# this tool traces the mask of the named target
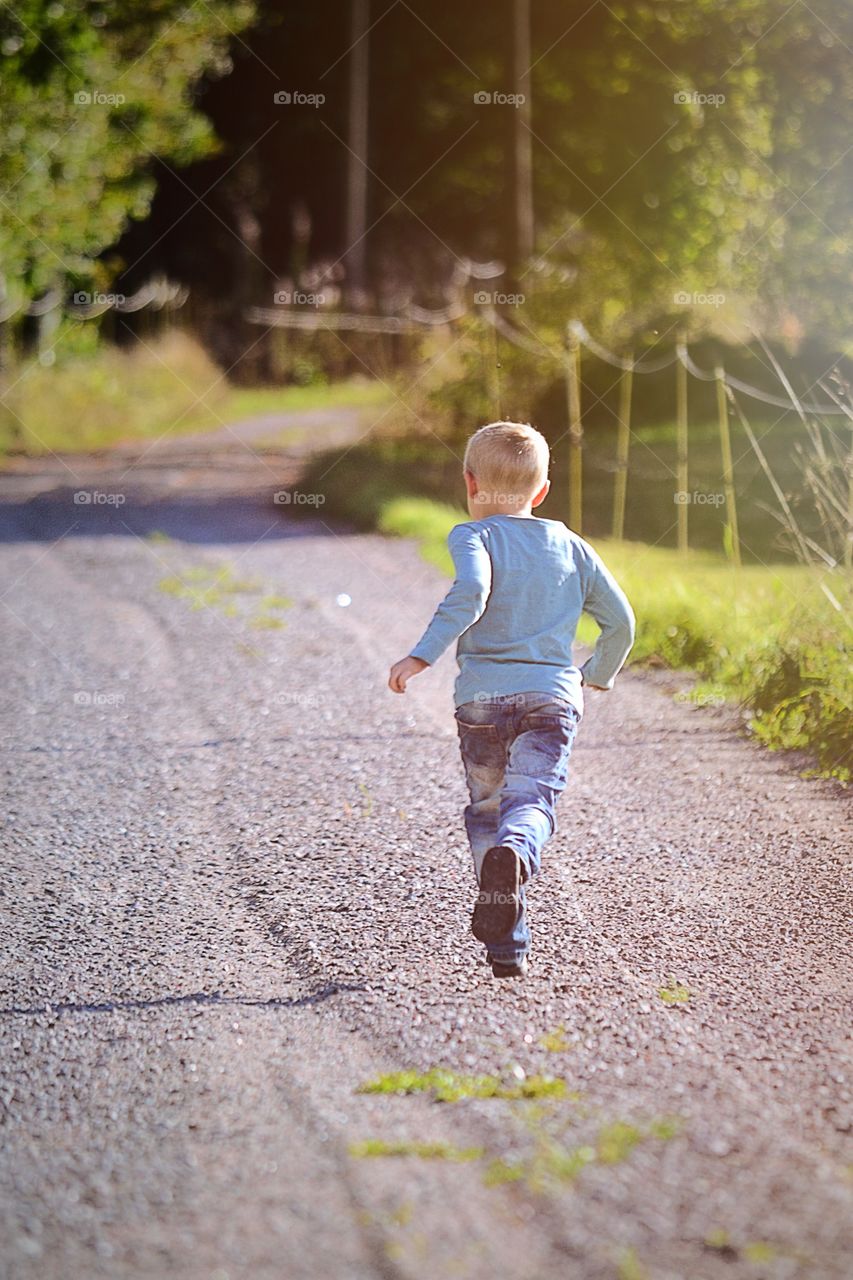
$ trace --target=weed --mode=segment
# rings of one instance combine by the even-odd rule
[[[618,1280],[648,1280],[648,1272],[641,1264],[635,1250],[629,1247],[619,1251],[616,1260]]]
[[[259,603],[259,607],[269,610],[284,610],[292,607],[293,600],[284,596],[274,594],[270,594],[262,598]]]
[[[250,618],[249,625],[256,629],[281,629],[286,625],[281,619],[269,614],[256,614]]]
[[[549,1052],[558,1053],[567,1052],[573,1047],[568,1040],[564,1026],[560,1025],[552,1031],[544,1034],[540,1037],[539,1043],[540,1047]]]
[[[754,1263],[759,1263],[770,1262],[777,1256],[778,1252],[777,1248],[769,1242],[765,1241],[755,1241],[744,1245],[741,1252],[744,1258],[748,1261]]]
[[[361,1085],[356,1092],[401,1094],[432,1093],[437,1102],[454,1102],[469,1098],[522,1099],[546,1097],[562,1098],[567,1096],[565,1080],[536,1076],[532,1076],[512,1084],[506,1084],[497,1076],[466,1076],[440,1068],[433,1068],[425,1073],[406,1071],[386,1074],[373,1081]]]
[[[661,987],[658,992],[661,999],[666,1005],[685,1004],[690,1000],[691,994],[690,989],[682,983],[670,979],[669,985],[665,987]]]
[[[420,1159],[438,1159],[456,1162],[467,1162],[481,1159],[485,1153],[483,1148],[461,1148],[445,1143],[425,1143],[404,1141],[390,1142],[379,1139],[369,1139],[365,1141],[353,1143],[348,1148],[350,1155],[357,1158],[392,1157],[416,1157]]]

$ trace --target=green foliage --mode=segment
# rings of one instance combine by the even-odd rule
[[[8,388],[0,406],[0,454],[13,447],[34,455],[51,451],[88,451],[129,439],[173,434],[219,425],[230,405],[228,388],[214,364],[197,342],[178,331],[129,350],[107,346],[96,352],[80,352],[60,342],[58,363],[46,368],[36,359],[10,372],[5,381]]]
[[[833,0],[792,8],[771,0],[745,0],[593,5],[574,12],[569,39],[565,6],[554,1],[532,6],[533,65],[528,83],[534,106],[538,256],[520,268],[522,292],[542,292],[534,319],[557,326],[573,309],[594,330],[616,339],[655,319],[664,327],[677,319],[699,328],[762,320],[793,333],[801,325],[849,342],[851,188],[843,165],[853,121],[853,8]],[[484,25],[476,9],[424,0],[418,15],[441,36],[441,44],[422,40],[404,9],[373,32],[372,93],[384,109],[372,135],[373,163],[390,189],[376,191],[377,239],[393,247],[411,244],[423,224],[446,244],[505,257],[507,212],[513,196],[506,163],[512,112],[494,106],[472,109],[472,88],[510,88],[508,11],[495,9],[494,22]],[[673,306],[675,293],[725,293],[724,308]],[[402,209],[393,194],[412,183],[438,155],[443,163],[408,193]],[[422,91],[408,91],[415,78]]]
[[[251,417],[281,415],[325,408],[331,413],[340,406],[366,413],[388,404],[389,390],[380,382],[359,377],[325,386],[233,388],[197,341],[178,329],[127,348],[98,344],[95,324],[74,327],[69,322],[53,346],[57,361],[47,368],[35,358],[9,370],[0,380],[0,455],[14,448],[35,456],[50,451],[74,453],[100,449],[119,442],[210,430]],[[317,423],[309,421],[276,431],[272,423],[269,436],[257,442],[256,448],[285,448],[316,439]]]
[[[75,4],[46,3],[42,0],[22,0],[0,7],[0,64],[0,255],[6,292],[23,301],[69,278],[78,284],[110,282],[95,264],[99,254],[117,240],[129,220],[146,216],[154,191],[153,164],[155,158],[180,166],[209,152],[215,145],[210,123],[193,105],[193,88],[202,75],[224,74],[231,67],[227,54],[229,33],[247,25],[254,10],[245,0],[215,0],[203,5],[188,5],[182,0],[158,0],[157,5],[140,5],[130,0],[105,0]]]
[[[598,333],[619,341],[640,327],[684,321],[695,331],[758,321],[795,340],[804,328],[849,342],[851,189],[843,163],[853,120],[853,9],[834,0],[783,8],[774,0],[588,6],[576,15],[567,39],[565,6],[552,1],[533,6],[530,91],[535,121],[537,256],[515,272],[535,326],[558,332],[570,309]],[[296,71],[328,89],[335,124],[346,95],[348,62],[330,63],[329,48],[345,48],[348,6],[280,5],[271,0],[218,0],[192,5],[183,0],[80,0],[74,4],[19,0],[0,7],[0,191],[0,253],[10,293],[31,296],[66,278],[106,284],[116,263],[95,264],[128,223],[149,211],[158,160],[179,167],[205,156],[216,146],[210,121],[195,104],[197,86],[228,72],[233,106],[221,96],[209,110],[226,112],[240,190],[273,191],[281,169],[281,148],[254,149],[274,108],[259,58],[286,84]],[[404,260],[425,301],[444,302],[436,285],[451,252],[510,258],[512,107],[475,105],[472,89],[511,87],[508,10],[486,24],[475,7],[422,0],[417,10],[395,5],[371,28],[371,169],[384,177],[371,188],[371,257],[375,265]],[[346,164],[346,150],[330,141],[329,112],[309,111],[288,120],[288,198],[314,209],[330,199]],[[287,375],[306,385],[327,376],[337,339],[285,359]],[[723,308],[675,306],[676,293],[725,293]],[[478,412],[484,389],[459,384],[451,410]],[[281,200],[258,208],[264,234],[279,230]],[[205,224],[202,254],[221,251],[221,225]],[[173,243],[197,235],[199,223],[189,218]],[[241,247],[225,242],[232,267]]]

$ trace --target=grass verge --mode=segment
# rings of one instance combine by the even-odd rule
[[[850,642],[853,583],[848,573],[812,570],[798,565],[747,565],[736,571],[722,556],[695,550],[684,561],[672,549],[596,539],[595,546],[624,587],[636,610],[639,630],[630,662],[693,671],[699,679],[690,697],[700,704],[739,703],[750,732],[771,749],[804,749],[814,756],[816,773],[848,784],[851,777],[851,724],[853,720],[853,667]],[[415,538],[425,559],[447,573],[453,571],[445,540],[452,525],[469,517],[462,509],[421,496],[385,497],[395,487],[388,480],[399,480],[398,492],[411,494],[413,461],[396,445],[388,466],[358,475],[359,458],[352,458],[353,470],[342,467],[326,473],[327,508],[363,527],[374,527],[389,535]],[[590,619],[583,618],[578,639],[593,643],[597,630]],[[423,464],[417,471],[417,484],[429,483]]]
[[[33,455],[95,451],[121,442],[210,430],[251,417],[346,407],[363,411],[387,404],[392,394],[382,381],[354,377],[338,383],[250,388],[232,387],[196,341],[180,331],[126,349],[104,345],[90,350],[65,350],[60,343],[55,363],[43,366],[37,358],[7,372],[0,386],[0,456],[13,450]],[[287,429],[276,435],[272,427],[270,444],[291,443]]]

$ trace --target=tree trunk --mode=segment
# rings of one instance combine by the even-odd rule
[[[511,250],[510,267],[514,276],[533,252],[535,235],[532,177],[532,138],[530,126],[532,112],[530,67],[531,63],[530,6],[532,0],[513,0],[513,93],[524,99],[513,111],[513,214],[513,239]]]
[[[366,302],[367,269],[366,248],[368,179],[368,114],[369,96],[368,77],[369,55],[369,0],[351,0],[349,107],[346,233],[346,286],[349,304],[357,308]]]

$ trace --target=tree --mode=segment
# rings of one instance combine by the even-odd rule
[[[25,301],[59,282],[85,283],[99,277],[98,256],[117,241],[129,220],[145,218],[154,192],[152,162],[156,156],[182,166],[215,148],[216,140],[207,118],[193,106],[193,88],[201,76],[227,73],[229,33],[246,26],[254,12],[246,0],[213,0],[207,5],[187,7],[178,0],[163,0],[143,8],[128,0],[112,0],[68,6],[36,0],[19,0],[14,12],[5,5],[0,10],[0,266],[7,294]]]

